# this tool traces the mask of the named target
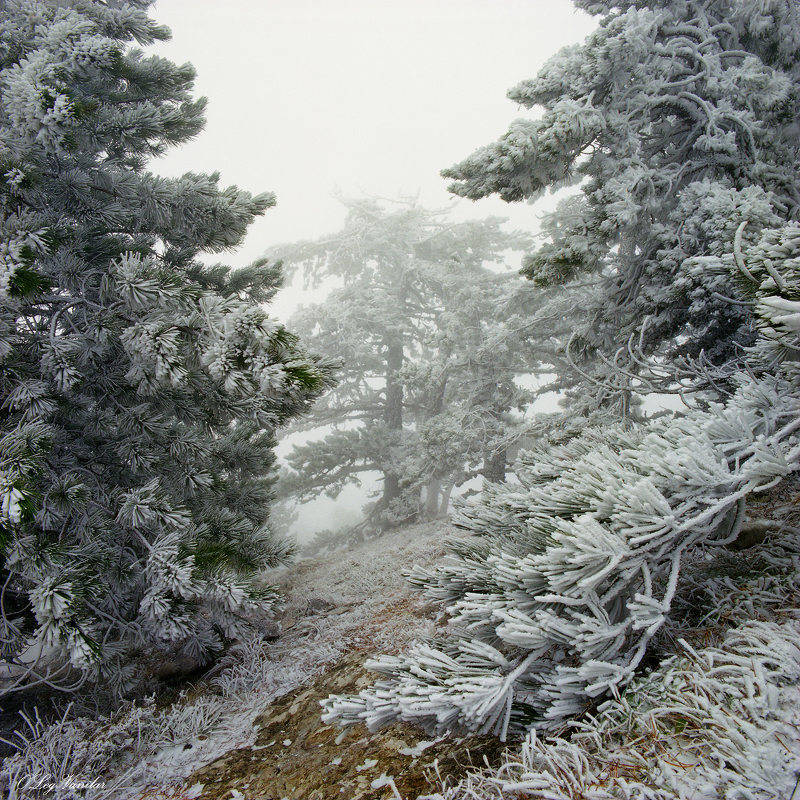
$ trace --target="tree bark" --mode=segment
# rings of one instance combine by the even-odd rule
[[[488,481],[492,483],[504,482],[506,477],[507,453],[505,446],[493,451],[484,451],[482,473],[483,477]]]
[[[403,386],[399,376],[403,363],[404,358],[402,341],[387,340],[385,344],[386,348],[386,391],[384,414],[384,421],[390,434],[390,448],[398,447],[401,442],[403,426]],[[392,502],[400,497],[400,475],[388,468],[384,470],[383,494],[380,504],[381,508],[388,508]]]
[[[426,492],[425,514],[427,518],[434,518],[439,516],[440,510],[439,500],[441,491],[441,481],[436,478],[432,478],[427,481]]]

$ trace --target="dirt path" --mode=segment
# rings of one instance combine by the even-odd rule
[[[345,730],[321,723],[319,702],[332,693],[353,693],[369,684],[373,678],[361,666],[366,655],[363,650],[355,650],[344,656],[313,682],[279,699],[257,721],[259,730],[254,744],[231,752],[191,776],[188,783],[202,789],[198,797],[209,800],[284,800],[302,800],[388,798],[411,798],[437,791],[448,777],[462,776],[467,766],[482,765],[484,755],[495,763],[502,749],[496,740],[488,738],[428,741],[421,731],[406,725],[396,725],[372,734],[363,726],[354,726]],[[407,613],[406,608],[386,608],[386,615]]]
[[[434,610],[409,588],[401,572],[415,564],[428,565],[442,557],[444,537],[454,531],[444,522],[405,527],[351,549],[304,561],[267,578],[281,586],[289,601],[275,621],[281,635],[267,648],[265,661],[232,663],[220,677],[222,685],[236,675],[247,684],[249,672],[257,672],[269,685],[265,703],[264,686],[256,686],[243,697],[239,729],[228,720],[230,743],[226,749],[200,742],[193,767],[191,759],[184,760],[182,789],[174,780],[165,781],[139,796],[144,800],[163,798],[199,798],[203,800],[318,800],[325,798],[411,798],[437,791],[448,776],[462,775],[466,767],[497,760],[501,749],[496,740],[477,738],[431,742],[423,732],[401,724],[373,734],[360,725],[344,730],[321,723],[320,701],[333,693],[353,693],[374,680],[361,666],[368,656],[399,651],[413,639],[431,635],[435,631]],[[259,713],[247,713],[248,700]]]

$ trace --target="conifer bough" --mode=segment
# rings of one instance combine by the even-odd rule
[[[565,49],[510,96],[527,106],[543,106],[541,118],[515,122],[504,136],[446,172],[457,194],[476,199],[493,193],[513,202],[584,178],[581,188],[549,218],[547,242],[527,260],[525,271],[538,285],[558,288],[558,306],[575,331],[559,344],[563,358],[560,387],[569,390],[570,430],[551,430],[515,467],[521,484],[488,486],[479,502],[464,507],[455,521],[474,535],[451,542],[450,560],[430,571],[414,569],[410,578],[442,604],[452,623],[447,635],[398,656],[383,656],[367,664],[384,678],[357,696],[329,697],[324,719],[346,724],[364,721],[373,729],[394,720],[414,722],[433,732],[464,731],[494,732],[560,729],[605,694],[618,694],[631,680],[681,592],[681,562],[689,552],[700,560],[735,540],[745,518],[747,501],[800,470],[800,301],[800,205],[796,132],[800,109],[800,9],[788,0],[658,0],[604,3],[576,0],[577,6],[604,16],[597,31],[582,45]],[[636,421],[630,401],[635,392],[696,391],[703,402],[667,420]],[[697,367],[687,387],[679,382],[690,366]]]

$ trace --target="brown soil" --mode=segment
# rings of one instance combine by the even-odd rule
[[[362,667],[365,653],[349,653],[313,683],[279,699],[257,721],[259,731],[255,745],[233,751],[194,773],[186,785],[203,784],[201,800],[220,800],[238,797],[234,789],[248,800],[323,800],[327,798],[345,798],[349,800],[397,798],[391,786],[372,789],[372,783],[382,775],[392,776],[402,798],[411,798],[440,790],[444,779],[463,777],[466,768],[499,762],[503,747],[494,737],[471,737],[459,740],[445,739],[429,746],[417,757],[401,753],[427,738],[423,732],[402,723],[372,734],[362,725],[345,729],[323,724],[320,718],[320,701],[333,693],[354,693],[370,684],[375,678]]]

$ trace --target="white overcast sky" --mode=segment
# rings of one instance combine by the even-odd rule
[[[345,212],[332,196],[336,188],[348,196],[418,194],[422,203],[438,209],[453,201],[439,172],[502,134],[511,120],[526,113],[506,98],[506,91],[523,79],[534,77],[545,60],[562,46],[582,40],[596,23],[565,0],[225,0],[157,0],[150,14],[172,30],[173,39],[156,50],[177,63],[191,62],[197,69],[196,94],[209,97],[207,128],[197,139],[153,164],[153,170],[169,176],[188,171],[220,171],[223,181],[255,192],[275,191],[279,204],[253,225],[241,250],[224,258],[235,267],[248,263],[274,244],[324,235],[341,227]],[[460,201],[457,216],[511,216],[515,227],[533,228],[537,210],[492,199],[476,203]]]

